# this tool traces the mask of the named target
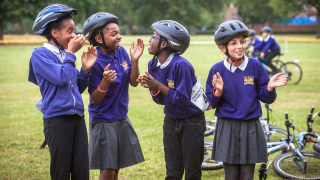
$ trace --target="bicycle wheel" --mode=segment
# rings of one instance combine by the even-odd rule
[[[221,169],[223,168],[223,164],[222,162],[218,162],[214,160],[211,159],[212,151],[212,147],[213,141],[205,140],[204,151],[204,157],[201,168],[203,170],[216,170]]]
[[[213,134],[215,130],[215,122],[212,120],[206,120],[206,130],[204,135],[205,137]]]
[[[267,142],[278,142],[287,138],[287,131],[285,130],[284,129],[271,127],[269,131],[269,133],[265,131],[265,134]],[[290,134],[290,142],[293,142],[294,140],[294,136],[291,132]]]
[[[284,64],[285,68],[284,71],[282,69],[282,72],[285,72],[285,74],[288,74],[288,83],[286,84],[293,85],[297,85],[300,81],[302,78],[302,71],[301,67],[297,64],[293,62],[288,62]]]
[[[320,143],[315,143],[313,146],[313,148],[316,152],[320,153]]]
[[[280,176],[284,178],[291,179],[296,179],[315,180],[319,180],[320,178],[320,154],[316,153],[308,152],[301,152],[304,157],[307,161],[307,172],[305,173],[302,171],[300,166],[304,166],[304,163],[295,152],[287,152],[289,153],[282,154],[277,157],[273,162],[273,168],[275,172],[276,173]]]
[[[281,70],[283,67],[285,63],[281,62],[283,61],[277,60],[272,60],[272,63],[277,69]]]

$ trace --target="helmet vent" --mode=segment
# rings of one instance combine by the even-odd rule
[[[175,24],[175,29],[179,31],[183,31],[182,30],[179,26]]]
[[[166,26],[170,27],[169,23],[163,22],[162,24]]]
[[[238,22],[236,23],[241,27],[239,28],[243,29],[242,25]]]
[[[223,27],[221,27],[219,31],[220,32],[224,32],[228,30]]]
[[[234,24],[229,23],[231,24],[229,24],[232,29],[235,30],[237,29],[232,25]]]

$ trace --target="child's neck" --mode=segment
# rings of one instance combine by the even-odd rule
[[[164,51],[160,53],[159,53],[158,57],[160,64],[164,64],[165,62],[169,57],[172,53],[168,51]]]

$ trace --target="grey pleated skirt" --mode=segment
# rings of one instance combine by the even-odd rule
[[[258,118],[250,120],[244,120],[224,119],[218,118],[215,131],[213,144],[212,155],[212,159],[221,162],[232,164],[253,164],[255,163],[266,162],[268,159],[266,141],[262,127]]]
[[[141,148],[138,137],[131,123],[130,119],[127,116],[125,119],[116,121],[111,123],[91,120],[89,122],[89,169],[118,169],[123,168],[137,164],[144,161],[144,157]]]

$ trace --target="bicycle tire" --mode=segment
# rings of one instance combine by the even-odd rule
[[[272,60],[272,64],[278,69],[281,70],[281,69],[284,65],[285,63],[280,60]]]
[[[213,135],[211,134],[214,134],[215,128],[215,123],[211,120],[206,120],[206,126],[207,124],[206,130],[204,134],[205,138],[207,136]]]
[[[203,170],[209,171],[214,170],[222,169],[223,168],[223,164],[222,162],[218,162],[214,160],[211,159],[212,153],[213,141],[211,140],[204,140],[204,156],[201,168]]]
[[[284,64],[285,68],[285,73],[288,74],[289,77],[288,82],[287,84],[292,85],[296,85],[301,81],[302,77],[302,70],[300,66],[296,63],[292,62],[288,62]]]
[[[315,143],[313,146],[313,148],[316,152],[320,153],[320,143]]]
[[[271,135],[268,137],[270,138],[266,137],[267,142],[278,142],[286,138],[287,138],[287,131],[283,129],[279,128],[277,128],[271,127],[273,128],[270,128]],[[293,142],[294,140],[294,136],[291,132],[290,134],[290,142]]]
[[[295,152],[290,152],[279,155],[273,162],[273,168],[276,174],[277,174],[283,178],[290,179],[296,179],[315,180],[319,180],[320,178],[319,170],[320,158],[320,154],[311,152],[301,152],[303,156],[307,159],[309,170],[308,168],[308,173],[303,173],[301,169],[295,164],[294,160],[298,160],[299,158]],[[310,167],[315,167],[311,169],[310,168]],[[296,159],[292,160],[290,160],[294,158]],[[318,176],[316,177],[311,177],[313,176]],[[299,176],[303,176],[304,177],[299,177]],[[291,163],[292,165],[288,164]],[[283,166],[286,165],[286,167]],[[309,174],[312,173],[314,174]]]

